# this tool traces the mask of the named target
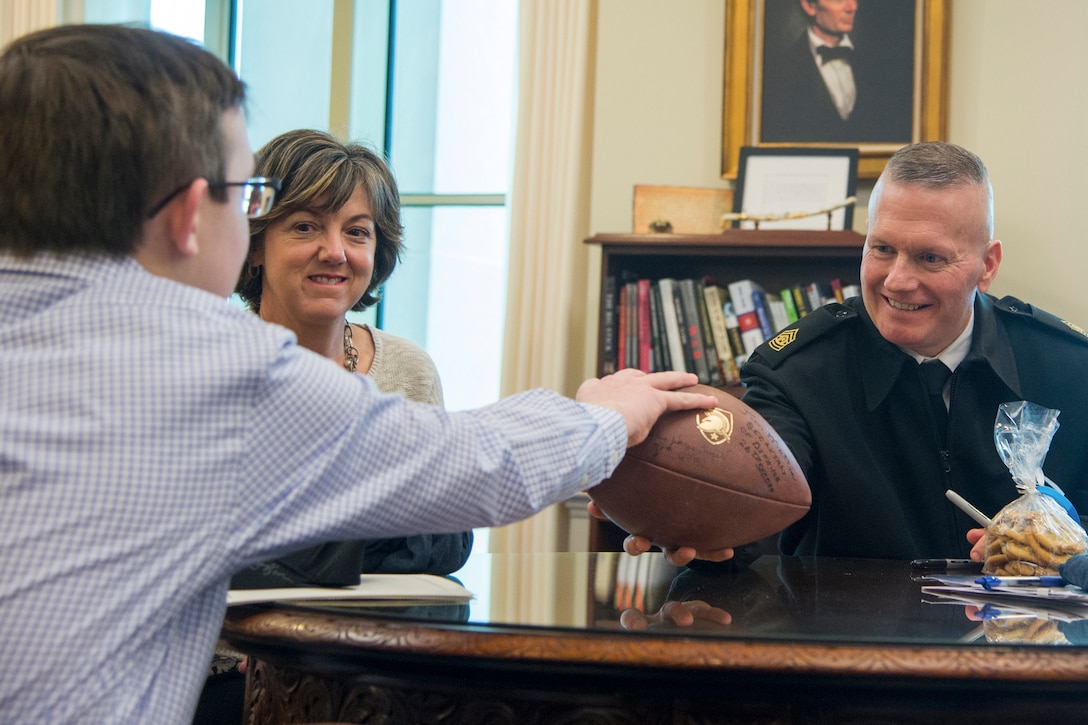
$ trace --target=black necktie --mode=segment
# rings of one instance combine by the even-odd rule
[[[942,444],[946,441],[947,433],[947,410],[943,396],[943,391],[945,384],[953,372],[939,360],[930,360],[922,363],[920,367],[930,405],[937,423],[940,437]]]
[[[853,49],[848,46],[824,46],[822,45],[815,48],[821,60],[821,64],[836,59],[849,60]]]

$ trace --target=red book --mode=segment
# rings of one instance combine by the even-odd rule
[[[757,313],[755,311],[751,311],[739,315],[737,317],[739,328],[742,333],[754,329],[761,329]]]
[[[641,279],[637,281],[638,359],[638,366],[640,370],[647,373],[652,372],[652,338],[650,308],[650,279]]]
[[[625,285],[621,285],[619,291],[617,343],[617,359],[616,370],[627,368],[626,361],[627,323],[628,316],[627,311],[628,304],[627,297],[627,289]]]

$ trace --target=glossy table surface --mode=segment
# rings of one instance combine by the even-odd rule
[[[939,602],[924,595],[907,562],[763,557],[736,571],[710,574],[670,567],[658,553],[633,558],[621,553],[475,555],[458,577],[478,598],[466,604],[402,606],[268,604],[231,607],[223,628],[224,639],[252,657],[247,676],[246,723],[313,722],[537,723],[733,725],[740,723],[807,725],[814,723],[968,725],[1084,722],[1088,699],[1088,649],[1081,622],[1019,616],[978,621],[968,606]],[[682,610],[696,616],[681,625],[665,615]]]
[[[935,601],[921,593],[922,583],[907,562],[765,556],[735,571],[708,573],[671,567],[656,553],[633,558],[621,553],[491,554],[456,575],[472,593],[490,592],[489,602],[401,607],[275,604],[231,608],[223,633],[242,647],[291,644],[313,645],[330,661],[353,659],[363,650],[534,661],[696,669],[735,666],[758,671],[900,675],[909,677],[970,678],[1088,682],[1088,641],[1083,622],[1014,616],[978,622],[964,605]],[[680,601],[688,601],[695,620],[684,627],[668,619]]]

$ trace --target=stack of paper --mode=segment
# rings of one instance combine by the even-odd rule
[[[354,602],[371,606],[388,605],[459,603],[470,600],[475,596],[456,581],[448,578],[426,574],[365,574],[358,585],[339,588],[305,587],[237,590],[229,590],[227,601],[228,605],[249,604],[274,601],[343,603]]]
[[[997,611],[1014,612],[1044,618],[1072,621],[1088,618],[1088,592],[1076,586],[1030,586],[1016,585],[983,587],[976,576],[943,576],[933,575],[925,578],[939,583],[920,587],[922,594],[943,601],[988,608],[990,612]]]

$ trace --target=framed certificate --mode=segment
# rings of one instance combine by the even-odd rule
[[[853,222],[853,202],[849,201],[856,193],[859,152],[856,148],[782,147],[741,147],[740,152],[733,213],[742,217],[732,221],[735,228],[839,230],[851,229]],[[773,218],[760,220],[744,219],[749,216]]]

